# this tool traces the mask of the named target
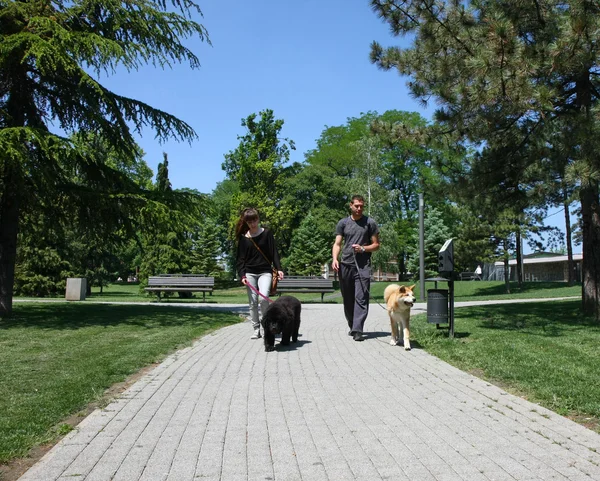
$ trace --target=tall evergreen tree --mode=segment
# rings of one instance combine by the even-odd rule
[[[570,124],[569,142],[562,144],[565,154],[563,158],[577,174],[583,233],[583,268],[582,309],[600,321],[600,250],[594,247],[600,244],[600,158],[597,154],[600,141],[600,127],[597,112],[600,101],[600,79],[597,74],[600,54],[600,4],[587,0],[528,2],[522,0],[462,2],[439,0],[371,0],[375,12],[390,25],[394,35],[410,35],[414,40],[408,48],[391,47],[385,49],[377,43],[372,43],[371,60],[383,69],[396,69],[402,74],[411,76],[410,89],[417,98],[425,101],[434,96],[440,105],[435,117],[445,129],[461,136],[466,141],[503,153],[502,162],[495,165],[506,173],[506,189],[518,187],[511,179],[542,159],[534,150],[544,148],[558,121]],[[488,188],[483,177],[480,186]]]
[[[194,246],[195,234],[199,228],[200,221],[204,214],[205,208],[204,196],[196,191],[186,189],[173,191],[168,175],[168,157],[164,153],[164,162],[159,164],[157,173],[155,190],[158,201],[151,202],[144,208],[139,233],[142,246],[140,270],[141,287],[145,286],[148,276],[161,274],[190,273],[195,265]]]
[[[431,208],[426,211],[424,221],[424,236],[425,250],[424,254],[425,264],[425,277],[437,276],[438,272],[438,255],[439,251],[443,245],[452,235],[450,228],[445,225],[442,212],[435,208]],[[419,278],[420,267],[419,254],[419,244],[416,238],[412,245],[407,264],[410,271],[414,276],[415,280]]]
[[[219,263],[219,259],[222,253],[220,240],[223,236],[225,229],[224,225],[220,225],[213,219],[205,216],[192,233],[192,247],[191,272],[205,275],[218,276],[223,270]]]
[[[320,275],[323,265],[329,262],[331,258],[331,249],[334,239],[335,224],[337,221],[337,217],[332,217],[331,212],[320,209],[316,209],[312,212],[310,212],[305,216],[300,225],[294,232],[290,248],[290,253],[282,262],[284,267],[289,274],[296,275]]]
[[[99,72],[111,72],[120,67],[131,70],[148,63],[164,66],[187,61],[193,69],[199,66],[198,58],[181,42],[190,36],[208,40],[204,27],[191,19],[193,13],[200,13],[198,5],[191,1],[172,0],[171,4],[162,1],[130,0],[126,2],[87,1],[51,2],[44,0],[5,0],[0,5],[0,30],[3,34],[0,58],[0,315],[10,314],[11,310],[20,208],[29,198],[67,194],[75,199],[83,195],[81,189],[70,189],[72,172],[65,172],[63,165],[67,165],[95,180],[94,188],[85,192],[86,199],[75,202],[84,207],[99,197],[125,203],[129,199],[139,202],[140,189],[106,164],[99,164],[77,149],[70,140],[52,132],[54,128],[69,132],[83,130],[100,133],[120,155],[133,157],[136,147],[133,135],[149,125],[160,139],[174,138],[190,141],[196,135],[188,124],[143,102],[121,96],[105,88],[97,79]],[[112,222],[118,224],[122,221],[113,217]]]
[[[165,151],[163,154],[163,162],[158,164],[157,170],[156,183],[156,188],[159,192],[166,193],[172,191],[172,187],[171,183],[169,179],[168,166],[168,156]]]
[[[108,232],[102,226],[112,219],[128,219],[134,223],[138,211],[128,202],[121,204],[107,198],[104,202],[99,199],[79,206],[66,195],[57,198],[36,198],[23,205],[21,211],[21,225],[18,240],[15,276],[15,293],[36,296],[56,294],[64,290],[66,277],[86,277],[88,289],[95,285],[101,288],[120,275],[126,277],[131,271],[131,262],[127,260],[127,250],[137,247],[130,243],[126,229],[117,227]],[[141,188],[146,188],[151,182],[152,171],[143,160],[143,151],[138,147],[134,158],[119,157],[102,137],[88,132],[80,132],[70,137],[76,148],[98,164],[106,164],[117,170]],[[96,180],[79,172],[70,165],[61,163],[61,167],[65,173],[71,172],[70,182],[88,197],[96,184]],[[55,259],[52,264],[48,260],[51,256]],[[121,266],[122,259],[127,263]]]

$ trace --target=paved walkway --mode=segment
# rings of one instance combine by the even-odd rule
[[[418,348],[408,352],[389,345],[389,327],[385,311],[373,304],[367,324],[368,338],[363,342],[355,342],[347,334],[340,305],[314,304],[303,306],[300,343],[287,349],[265,354],[261,341],[250,341],[251,328],[247,322],[221,329],[173,355],[102,410],[95,411],[23,476],[19,481],[195,481],[199,480],[246,481],[270,480],[283,481],[365,480],[432,481],[589,481],[600,480],[600,436],[567,419],[454,368]],[[415,312],[424,311],[425,305],[417,304]]]

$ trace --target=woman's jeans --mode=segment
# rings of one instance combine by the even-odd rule
[[[250,311],[250,314],[252,325],[255,330],[260,328],[261,320],[269,304],[268,300],[260,296],[249,287],[247,287]],[[246,282],[259,291],[264,296],[268,298],[271,286],[272,278],[272,273],[270,272],[259,274],[246,273]],[[260,306],[260,313],[259,310],[259,304]]]

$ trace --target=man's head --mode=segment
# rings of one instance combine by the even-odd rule
[[[352,218],[356,220],[360,219],[363,215],[364,204],[364,200],[363,196],[359,195],[354,195],[351,200],[350,205],[351,212]]]

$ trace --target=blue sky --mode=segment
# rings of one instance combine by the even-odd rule
[[[165,71],[150,67],[131,73],[123,72],[102,81],[105,85],[120,94],[133,97],[175,115],[192,126],[199,136],[191,145],[172,141],[160,146],[149,129],[138,141],[146,153],[145,160],[155,173],[163,151],[168,153],[170,179],[174,188],[193,188],[208,194],[224,176],[221,166],[224,155],[239,145],[237,136],[245,133],[241,119],[270,107],[277,118],[286,121],[281,136],[292,139],[296,145],[291,161],[303,161],[305,151],[312,149],[326,126],[343,125],[347,119],[371,110],[381,113],[391,109],[421,112],[427,119],[431,116],[407,94],[406,81],[396,73],[379,71],[369,60],[370,44],[374,39],[388,46],[400,40],[392,37],[387,26],[371,11],[367,0],[307,0],[300,2],[268,0],[199,1],[204,17],[198,20],[209,31],[212,47],[196,40],[186,43],[200,59],[202,67],[194,71],[184,64]]]
[[[192,144],[170,141],[161,145],[149,129],[137,141],[146,153],[145,160],[155,173],[165,151],[169,157],[169,177],[174,188],[191,188],[209,194],[224,177],[221,167],[225,155],[239,144],[237,136],[245,134],[241,119],[270,107],[277,118],[286,121],[281,135],[293,140],[296,146],[290,161],[302,161],[306,151],[314,148],[325,127],[345,124],[348,117],[356,117],[367,111],[405,110],[418,112],[430,121],[435,104],[424,108],[409,95],[405,79],[393,71],[383,72],[369,62],[370,43],[375,40],[386,46],[402,44],[403,39],[391,36],[388,27],[370,9],[368,0],[305,0],[301,2],[274,0],[199,0],[204,17],[195,19],[208,30],[212,46],[195,39],[186,43],[200,59],[201,67],[193,71],[185,63],[166,70],[149,66],[132,73],[122,72],[102,80],[105,86],[120,94],[138,99],[172,114],[189,123],[199,136]],[[548,216],[548,223],[564,228],[564,220],[562,212]]]

